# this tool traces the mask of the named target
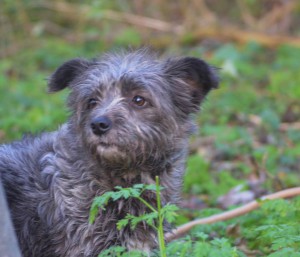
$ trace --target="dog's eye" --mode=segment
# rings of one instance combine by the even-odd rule
[[[136,106],[141,107],[145,106],[147,102],[145,98],[141,96],[137,95],[138,96],[134,96],[132,100],[132,101]]]
[[[87,108],[90,109],[94,108],[97,104],[97,100],[93,98],[92,98],[90,99],[89,99],[88,103]]]

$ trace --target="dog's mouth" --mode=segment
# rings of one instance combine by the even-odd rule
[[[114,149],[118,151],[123,151],[127,148],[125,146],[118,143],[112,142],[106,142],[100,141],[98,144],[98,148],[100,148],[104,150],[109,150]]]
[[[117,134],[114,138],[113,136],[107,137],[102,137],[98,139],[95,143],[96,143],[98,147],[105,149],[115,148],[116,149],[120,151],[124,151],[129,149],[132,148],[132,143],[123,141],[124,140],[119,140],[120,137]]]
[[[114,143],[111,143],[101,142],[100,141],[99,146],[101,146],[105,148],[115,147],[119,148],[119,145],[118,145]]]
[[[125,166],[124,165],[128,157],[128,149],[127,149],[123,146],[119,144],[112,142],[106,143],[108,142],[98,142],[96,146],[96,152],[97,156],[101,159],[102,163],[106,163],[106,165],[111,165],[111,167]]]
[[[121,154],[122,155],[127,154],[133,150],[134,148],[131,142],[126,142],[123,140],[119,140],[119,137],[116,135],[114,138],[113,136],[107,137],[94,138],[92,142],[92,145],[94,149],[99,154],[103,156],[108,156],[112,154],[116,155],[117,156]]]

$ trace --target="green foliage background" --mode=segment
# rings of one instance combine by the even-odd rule
[[[176,224],[180,224],[192,219],[220,212],[219,197],[224,195],[237,185],[258,195],[299,185],[300,151],[300,74],[299,70],[300,48],[285,45],[269,48],[254,42],[242,44],[210,38],[206,40],[190,40],[186,32],[186,39],[179,42],[176,40],[167,47],[159,44],[154,46],[163,56],[176,55],[188,55],[202,58],[220,69],[221,84],[219,89],[212,92],[205,103],[199,116],[195,117],[200,127],[198,134],[191,139],[191,145],[198,141],[188,161],[183,190],[184,202],[193,205],[182,209]],[[47,95],[47,77],[64,61],[78,56],[90,58],[101,55],[105,51],[144,45],[150,42],[149,37],[155,37],[151,42],[157,42],[163,39],[152,32],[146,33],[136,26],[101,19],[102,10],[115,10],[128,13],[138,2],[102,1],[87,1],[86,4],[92,7],[85,16],[66,19],[63,13],[51,8],[43,1],[2,1],[0,5],[2,20],[0,45],[1,49],[0,70],[0,143],[18,139],[24,134],[55,130],[68,118],[68,109],[64,106],[68,91]],[[231,221],[202,226],[196,229],[187,238],[182,240],[179,249],[173,242],[168,248],[169,256],[234,256],[235,246],[242,250],[246,256],[300,256],[299,198],[292,201],[280,200],[268,203],[260,210]],[[249,9],[256,15],[260,15],[257,1],[246,1]],[[231,12],[226,14],[230,20],[239,23],[240,18],[236,9],[232,8]],[[55,1],[61,9],[64,3],[72,4],[77,8],[81,8],[79,1]],[[300,33],[293,24],[290,34],[294,36]],[[152,5],[147,11],[154,14],[158,7]],[[163,1],[157,1],[165,8],[170,7]],[[252,186],[257,181],[259,190],[255,191]],[[156,15],[161,19],[163,11],[159,10]],[[219,6],[215,11],[219,15],[222,11]],[[86,23],[87,17],[95,23]]]

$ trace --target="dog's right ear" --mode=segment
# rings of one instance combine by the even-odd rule
[[[48,80],[48,88],[49,92],[56,92],[61,90],[69,86],[70,86],[71,82],[79,75],[83,73],[84,71],[88,69],[91,64],[91,62],[87,60],[79,58],[78,58],[67,61],[63,64],[52,74]]]

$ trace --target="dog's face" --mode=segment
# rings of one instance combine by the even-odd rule
[[[197,112],[200,104],[207,93],[213,88],[217,87],[218,81],[213,69],[200,59],[186,57],[182,58],[159,61],[144,50],[121,55],[108,55],[103,58],[90,61],[79,59],[70,60],[57,69],[49,81],[49,89],[53,92],[68,87],[72,90],[69,97],[69,105],[73,113],[71,120],[77,135],[90,152],[98,158],[102,163],[114,166],[139,167],[147,163],[154,166],[156,162],[162,162],[167,156],[181,149],[192,128],[190,114]]]

